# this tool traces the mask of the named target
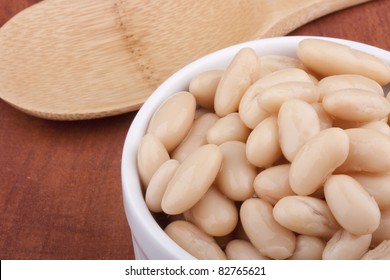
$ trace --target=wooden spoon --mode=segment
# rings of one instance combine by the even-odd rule
[[[171,74],[190,62],[210,52],[238,43],[259,38],[283,35],[308,22],[329,13],[370,0],[242,0],[232,1],[220,0],[182,1],[176,0],[154,1],[128,0],[45,0],[17,14],[0,29],[0,97],[13,106],[29,114],[44,118],[62,120],[88,119],[114,115],[138,109],[158,85]]]

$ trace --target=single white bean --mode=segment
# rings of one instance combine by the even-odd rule
[[[390,137],[374,130],[362,128],[345,129],[349,139],[349,146],[350,148],[348,156],[345,161],[336,171],[338,173],[364,172],[377,173],[385,173],[390,172]]]
[[[319,93],[317,87],[311,82],[283,82],[269,88],[265,90],[258,96],[257,101],[260,108],[271,114],[278,112],[283,103],[289,100],[294,99],[298,99],[311,103],[318,101]]]
[[[192,222],[208,234],[212,236],[225,236],[232,232],[236,227],[238,220],[238,211],[234,203],[215,188],[211,187],[201,199],[187,213],[190,217],[190,221]]]
[[[153,175],[160,166],[166,161],[170,159],[169,155],[165,147],[161,141],[155,136],[151,134],[145,134],[142,139],[137,153],[137,164],[138,170],[143,188],[146,189]]]
[[[289,176],[290,164],[282,164],[280,165],[272,166],[260,172],[256,177],[254,181],[254,189],[258,197],[262,198],[268,202],[272,205],[274,205],[282,198],[290,195],[294,195],[289,183]]]
[[[381,85],[384,85],[390,82],[390,68],[388,64],[373,55],[357,50],[345,45],[327,40],[317,39],[304,39],[298,44],[297,55],[304,65],[313,71],[322,75],[327,76],[342,74],[356,74],[364,76],[374,80]]]
[[[156,171],[152,177],[146,190],[145,197],[145,201],[149,209],[153,212],[162,212],[161,204],[162,198],[164,194],[168,184],[180,164],[177,160],[172,159],[164,162]]]
[[[222,117],[234,112],[238,111],[240,101],[245,92],[260,76],[260,69],[259,58],[252,48],[242,48],[235,56],[225,71],[219,83],[215,94],[214,103],[214,108],[217,115]]]
[[[351,173],[347,174],[356,180],[357,180],[368,193],[374,198],[378,205],[380,209],[390,209],[390,189],[389,185],[390,181],[390,174],[379,174],[357,173]]]
[[[243,202],[240,209],[240,218],[244,229],[252,244],[259,250],[261,254],[274,259],[285,259],[291,256],[295,250],[296,240],[294,233],[282,226],[277,222],[275,220],[272,213],[272,205],[263,200],[258,198],[251,198]]]
[[[175,242],[181,247],[196,258],[198,259],[211,260],[222,260],[226,259],[226,255],[220,248],[213,238],[199,229],[199,228],[188,222],[179,220],[170,223],[164,230],[167,235]]]
[[[296,194],[303,195],[310,195],[320,188],[331,173],[346,160],[349,152],[349,139],[345,131],[339,128],[329,128],[319,132],[319,133],[307,141],[298,152],[291,164],[289,178],[291,187]]]
[[[390,105],[386,98],[380,95],[371,93],[373,92],[360,89],[343,89],[327,95],[323,98],[322,105],[326,112],[339,119],[355,122],[371,122],[386,117],[390,111]]]
[[[279,111],[278,116],[279,140],[282,152],[286,159],[292,162],[295,156],[304,144],[311,138],[320,132],[321,128],[320,125],[320,121],[316,111],[313,107],[304,101],[297,99],[292,99],[283,103]]]
[[[193,125],[187,135],[172,153],[172,158],[177,160],[181,162],[191,153],[201,146],[207,144],[207,131],[216,123],[219,118],[216,114],[212,113],[205,113],[194,121]]]
[[[172,215],[183,213],[188,210],[198,202],[211,186],[217,175],[222,162],[222,153],[219,147],[213,144],[207,144],[202,146],[189,155],[181,164],[176,171],[173,177],[168,184],[162,200],[162,208],[165,213]]]
[[[368,250],[370,246],[372,236],[371,234],[361,235],[354,235],[343,229],[342,229],[337,232],[334,235],[327,243],[325,247],[323,252],[322,259],[327,260],[357,260],[361,258]]]
[[[368,78],[361,75],[353,74],[344,74],[340,75],[335,75],[326,77],[320,80],[318,84],[319,94],[320,92],[319,100],[322,101],[323,97],[329,94],[331,94],[339,90],[348,89],[360,89],[372,92],[382,96],[384,96],[384,91],[380,84],[373,80]]]
[[[258,167],[269,167],[277,160],[282,156],[282,153],[279,142],[279,134],[277,120],[276,116],[270,116],[259,123],[256,127],[250,134],[247,141],[246,148],[246,155],[249,162]]]
[[[249,241],[237,239],[234,239],[229,242],[226,247],[225,252],[228,260],[267,260],[271,259],[261,254]]]
[[[184,138],[190,129],[194,119],[196,107],[196,102],[194,97],[191,93],[183,91],[184,92],[179,92],[169,97],[166,101],[162,103],[153,115],[150,121],[146,132],[152,134],[159,138],[166,148],[168,152],[171,152]]]
[[[295,195],[293,196],[288,196],[281,199],[275,204],[273,211],[273,216],[277,222],[288,229],[297,233],[324,238],[329,238],[341,227],[334,218],[328,206],[324,200],[308,196],[299,196]]]
[[[325,183],[324,188],[325,198],[333,215],[340,225],[349,232],[356,235],[364,235],[372,233],[378,228],[380,221],[380,210],[375,200],[356,180],[349,176],[345,175],[331,175]]]
[[[322,254],[325,247],[325,242],[320,238],[312,236],[304,235],[298,235],[297,237],[297,241],[296,248],[293,254],[289,259],[290,260],[321,260],[322,258]]]
[[[215,93],[221,78],[225,70],[210,70],[201,73],[194,77],[192,79],[189,85],[189,92],[193,94],[196,100],[197,104],[205,108],[210,110],[214,110],[214,103]]]
[[[245,143],[251,131],[242,121],[238,113],[231,113],[219,119],[207,132],[207,142],[218,145],[228,141],[240,141]]]
[[[246,157],[246,144],[239,141],[231,141],[223,143],[219,146],[223,156],[222,164],[215,181],[216,185],[222,193],[232,200],[237,201],[242,201],[252,196],[254,192],[253,186],[253,182],[257,174],[256,167],[249,162]]]
[[[263,83],[259,80],[250,86],[243,96],[239,105],[239,109],[238,111],[241,119],[245,124],[249,128],[253,129],[263,120],[269,116],[269,113],[264,110],[260,108],[256,101],[256,98],[263,89]]]

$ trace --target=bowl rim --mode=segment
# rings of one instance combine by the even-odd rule
[[[287,55],[296,57],[296,47],[301,40],[311,38],[327,40],[347,45],[355,49],[371,53],[390,64],[390,52],[386,50],[367,44],[349,40],[337,38],[321,36],[281,36],[254,40],[233,45],[211,53],[200,58],[188,64],[169,77],[151,94],[140,108],[130,126],[125,139],[122,153],[121,164],[121,173],[123,202],[128,223],[131,228],[133,239],[138,243],[141,238],[146,240],[142,244],[147,244],[149,250],[159,247],[166,251],[160,254],[156,251],[155,258],[187,259],[196,259],[169,238],[155,220],[147,207],[143,197],[141,184],[137,172],[137,152],[140,141],[145,132],[150,119],[153,113],[164,100],[171,95],[188,87],[188,83],[193,76],[203,71],[214,69],[221,67],[226,67],[232,57],[241,49],[245,47],[249,47],[254,49],[258,55],[272,54],[283,55]],[[140,244],[132,244],[137,247]]]

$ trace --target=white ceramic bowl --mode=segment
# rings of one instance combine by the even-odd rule
[[[237,52],[244,47],[250,47],[254,49],[258,55],[273,54],[292,56],[296,57],[296,48],[299,42],[308,37],[304,36],[295,36],[291,37],[280,37],[256,40],[236,45],[217,51],[197,60],[181,69],[164,82],[148,99],[139,111],[131,125],[125,141],[122,158],[122,164],[121,169],[122,179],[123,201],[128,223],[131,229],[134,249],[136,259],[193,259],[195,258],[185,251],[167,236],[151,215],[146,205],[142,194],[140,180],[137,171],[137,150],[140,143],[141,139],[145,132],[149,121],[155,111],[162,102],[171,95],[182,90],[188,90],[188,86],[192,77],[207,70],[225,68]],[[372,54],[389,63],[390,63],[390,52],[371,46],[355,42],[345,40],[322,37],[320,38],[335,41]]]

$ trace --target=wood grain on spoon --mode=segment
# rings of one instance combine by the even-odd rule
[[[147,6],[143,0],[113,0],[107,1],[85,0],[52,0],[41,2],[21,12],[5,24],[0,30],[0,97],[13,106],[29,114],[48,119],[71,120],[96,118],[119,114],[138,109],[158,85],[171,74],[190,62],[208,53],[237,43],[260,38],[284,35],[309,21],[338,10],[369,1],[365,0],[292,0],[270,1],[266,0],[228,1],[221,0],[207,1],[179,1],[175,0],[157,1],[149,1]]]

